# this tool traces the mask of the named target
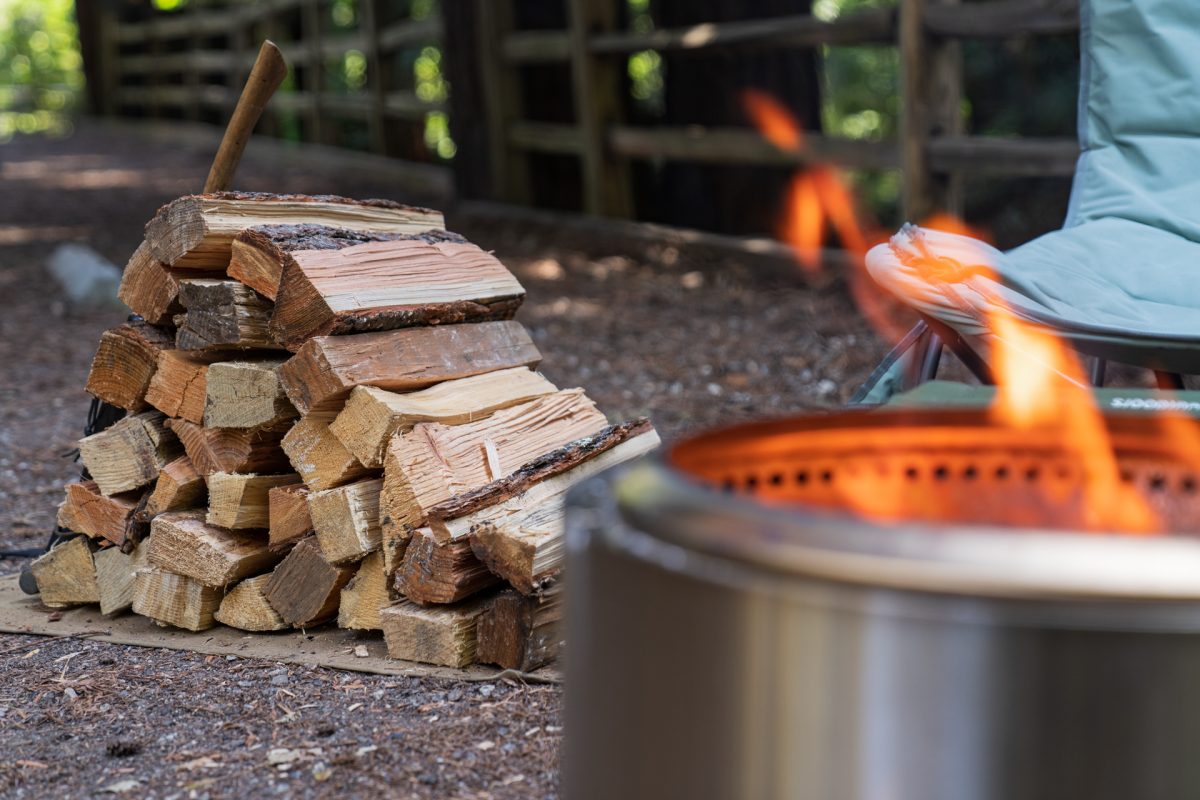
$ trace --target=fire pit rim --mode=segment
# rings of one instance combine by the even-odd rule
[[[668,454],[658,453],[619,477],[614,488],[621,514],[629,522],[668,541],[712,555],[777,572],[795,574],[839,583],[943,594],[1034,599],[1184,601],[1200,600],[1200,537],[1148,536],[915,521],[881,523],[834,511],[765,505],[748,497],[728,494],[668,464]]]

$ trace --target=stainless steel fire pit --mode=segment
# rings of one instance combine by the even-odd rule
[[[1200,795],[1200,546],[1195,477],[1174,451],[1178,444],[1151,436],[1154,419],[1108,419],[1124,481],[1141,484],[1173,533],[1156,535],[1080,533],[1063,524],[1073,518],[1072,469],[1038,437],[993,436],[981,414],[850,414],[740,427],[692,440],[627,473],[582,485],[568,501],[567,798],[884,798],[936,800],[1039,798],[1180,798]],[[839,483],[866,469],[898,475],[917,497],[931,484],[955,499],[945,513],[916,503],[911,516],[928,521],[870,522],[838,511]],[[1061,482],[1051,493],[1033,490],[1041,481]],[[1031,514],[1047,522],[1031,528]]]

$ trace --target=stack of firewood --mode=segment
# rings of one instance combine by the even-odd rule
[[[659,439],[645,419],[612,426],[580,389],[560,390],[534,370],[541,357],[523,326],[511,320],[525,293],[513,275],[490,254],[443,228],[440,213],[381,201],[352,201],[344,198],[223,193],[180,198],[158,211],[125,271],[120,296],[138,317],[103,334],[87,382],[88,393],[127,412],[119,421],[79,442],[85,480],[67,486],[57,521],[70,535],[32,565],[43,602],[50,607],[97,602],[106,615],[129,608],[161,623],[199,631],[218,622],[251,632],[306,628],[334,620],[344,628],[383,631],[392,657],[456,666],[479,662],[529,670],[553,658],[557,651],[564,492],[582,479],[654,448]]]

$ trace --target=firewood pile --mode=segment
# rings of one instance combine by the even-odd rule
[[[511,319],[525,295],[516,278],[492,255],[444,228],[440,213],[383,201],[311,196],[220,193],[179,198],[158,211],[126,268],[119,296],[137,316],[102,335],[85,388],[98,399],[126,411],[118,422],[79,441],[84,480],[67,486],[57,523],[70,534],[31,566],[45,606],[97,603],[106,615],[129,609],[163,624],[199,632],[219,623],[255,633],[331,623],[350,629],[382,630],[393,658],[460,667],[479,661],[527,671],[552,660],[558,650],[564,493],[587,476],[654,449],[659,439],[646,419],[612,425],[581,389],[559,389],[535,371],[541,356],[523,326]]]

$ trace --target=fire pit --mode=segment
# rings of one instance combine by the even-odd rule
[[[1066,798],[1184,797],[1200,790],[1193,752],[1200,726],[1200,537],[1200,483],[1188,445],[1191,427],[1172,433],[1163,418],[1100,415],[1115,479],[1097,484],[1095,463],[1057,429],[1000,427],[985,411],[836,413],[726,429],[681,442],[655,463],[580,487],[571,498],[568,520],[567,796],[593,797]],[[1095,514],[1116,496],[1142,499],[1150,526]]]

